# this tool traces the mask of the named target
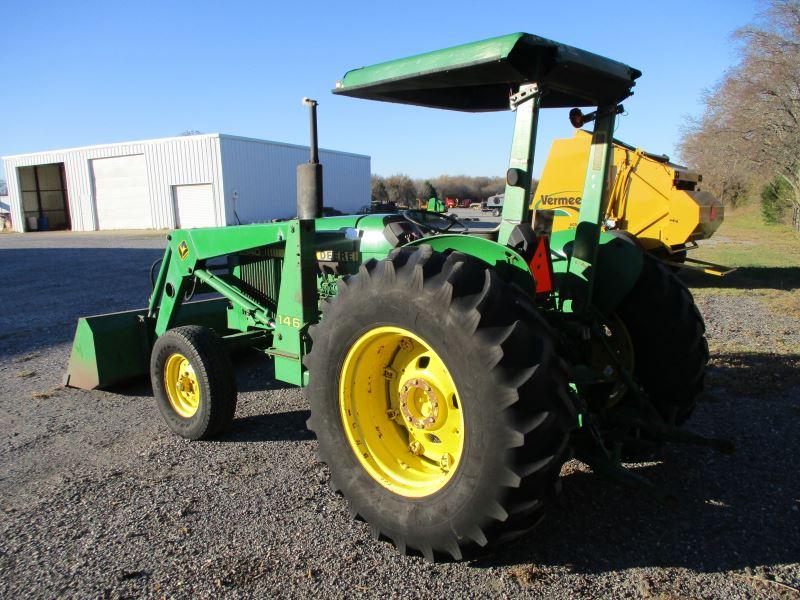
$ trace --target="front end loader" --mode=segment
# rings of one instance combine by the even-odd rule
[[[621,467],[620,456],[670,440],[709,445],[728,452],[728,443],[699,436],[679,427],[690,417],[702,388],[708,354],[703,322],[690,294],[671,271],[625,239],[602,230],[609,195],[614,123],[640,72],[620,62],[521,32],[349,71],[333,90],[338,95],[470,112],[512,110],[515,118],[501,223],[496,229],[472,231],[455,217],[410,209],[399,214],[323,217],[322,169],[317,156],[316,101],[306,100],[311,115],[311,157],[298,168],[297,217],[286,222],[171,231],[147,309],[80,319],[67,374],[68,385],[99,389],[148,373],[157,403],[170,430],[193,441],[225,434],[236,414],[236,382],[230,349],[245,346],[255,348],[273,361],[275,378],[304,388],[311,410],[308,426],[317,435],[320,457],[330,468],[332,485],[369,525],[375,538],[391,539],[400,551],[460,559],[469,549],[510,540],[535,526],[559,492],[562,463],[574,456],[588,463],[596,472],[664,497],[663,492]],[[538,111],[553,107],[590,108],[581,122],[594,123],[580,209],[575,229],[553,232],[545,217],[531,225],[530,200]],[[217,293],[210,301],[191,302],[192,294]]]

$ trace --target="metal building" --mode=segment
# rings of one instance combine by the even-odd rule
[[[6,169],[11,217],[14,230],[63,229],[78,231],[121,229],[189,228],[258,222],[293,216],[295,211],[296,165],[308,160],[308,147],[222,134],[204,134],[93,146],[3,157]],[[370,156],[321,149],[320,156],[323,164],[325,205],[345,212],[353,212],[370,201]]]

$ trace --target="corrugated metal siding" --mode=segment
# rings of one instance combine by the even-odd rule
[[[17,167],[55,163],[64,163],[72,230],[95,230],[98,224],[91,166],[91,159],[143,154],[146,160],[149,196],[141,201],[149,203],[151,216],[142,228],[171,228],[176,227],[173,185],[212,184],[217,225],[236,224],[235,209],[241,222],[261,222],[276,218],[293,216],[296,211],[296,165],[308,160],[308,147],[218,134],[207,134],[52,151],[5,157],[13,226],[18,231],[24,230]],[[353,212],[370,200],[370,157],[321,149],[320,155],[324,168],[324,184],[325,203],[344,212]],[[233,201],[234,191],[239,195],[235,206]]]
[[[90,160],[94,159],[137,154],[145,154],[149,187],[149,197],[141,199],[150,205],[150,223],[142,223],[143,228],[171,228],[175,226],[175,218],[172,186],[177,185],[209,183],[213,184],[216,204],[217,224],[224,224],[222,198],[222,179],[220,171],[218,134],[200,135],[53,151],[7,157],[4,159],[7,175],[13,225],[16,231],[23,231],[17,167],[64,162],[72,230],[94,230],[97,226]]]
[[[237,221],[234,211],[242,223],[263,222],[275,218],[290,217],[296,215],[296,166],[308,160],[309,151],[307,147],[229,136],[220,134],[220,139],[227,222],[234,225]],[[325,205],[333,207],[345,212],[353,212],[370,201],[370,157],[366,156],[327,150],[320,150],[320,159],[323,165],[323,185]],[[238,197],[234,203],[234,191]]]

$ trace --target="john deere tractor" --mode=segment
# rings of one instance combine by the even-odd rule
[[[600,473],[664,496],[658,489],[621,467],[620,456],[672,439],[731,450],[726,442],[699,436],[679,427],[690,417],[702,388],[708,354],[703,321],[687,289],[661,264],[624,239],[601,231],[608,197],[614,123],[641,72],[619,62],[529,34],[517,33],[349,71],[332,91],[338,95],[470,112],[512,110],[515,118],[501,223],[493,230],[472,231],[453,217],[421,211],[323,218],[322,169],[317,156],[316,102],[307,99],[311,120],[311,157],[297,169],[297,217],[286,222],[171,231],[147,309],[80,319],[66,376],[68,385],[92,389],[148,374],[159,409],[171,431],[193,441],[223,435],[234,420],[237,392],[230,349],[249,345],[273,360],[275,378],[304,388],[311,410],[308,425],[318,438],[320,459],[329,466],[333,486],[371,527],[375,538],[390,538],[399,550],[460,559],[466,549],[511,539],[535,526],[558,493],[561,465],[575,455]],[[537,123],[540,108],[589,108],[581,122],[594,124],[577,228],[551,233],[544,218],[531,225],[529,202]],[[211,300],[189,301],[189,295],[215,291]]]

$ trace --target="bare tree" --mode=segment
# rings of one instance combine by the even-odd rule
[[[438,197],[438,190],[432,184],[429,180],[415,182],[417,189],[417,197],[423,200],[425,200]]]
[[[733,36],[743,44],[742,59],[705,98],[706,108],[701,118],[688,127],[682,143],[682,153],[689,163],[705,170],[720,190],[724,200],[726,192],[741,186],[756,183],[760,185],[777,177],[785,182],[790,190],[795,216],[800,212],[800,0],[770,0],[758,23],[739,29]]]
[[[388,200],[397,204],[410,206],[415,203],[416,197],[416,187],[413,181],[409,176],[401,174],[398,174],[387,177],[384,181],[388,196]]]
[[[735,35],[745,43],[745,55],[740,66],[741,73],[725,82],[726,89],[720,104],[720,110],[730,109],[731,114],[724,124],[726,132],[738,141],[737,148],[752,170],[765,176],[775,175],[790,187],[795,216],[800,209],[800,0],[772,0],[765,14],[767,21],[764,27],[750,26],[739,30]]]
[[[490,196],[500,192],[504,189],[505,183],[502,177],[491,177],[479,176],[475,177],[462,175],[452,176],[446,175],[442,175],[430,181],[438,191],[445,197],[451,197],[461,199],[469,199],[475,201],[479,201],[484,200]]]
[[[371,180],[371,200],[374,202],[384,203],[388,201],[388,193],[384,182],[384,178],[376,175],[372,175]]]
[[[412,179],[406,175],[399,174],[388,177],[383,177],[379,175],[372,175],[372,200],[383,201],[392,201],[410,206],[417,200],[426,201],[431,197],[435,196],[443,199],[447,197],[463,200],[468,199],[475,201],[480,201],[503,191],[505,184],[503,177],[470,176],[460,175],[456,176],[444,175],[430,179]]]
[[[724,204],[734,207],[748,197],[753,186],[752,175],[742,169],[742,162],[731,140],[726,140],[720,131],[710,126],[708,120],[702,119],[690,119],[684,129],[679,151],[683,160],[694,169],[703,174],[703,187],[720,199]]]

